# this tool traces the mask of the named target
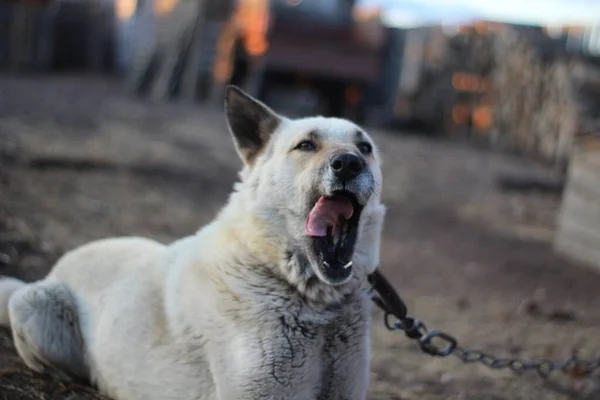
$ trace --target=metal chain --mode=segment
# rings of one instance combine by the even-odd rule
[[[408,338],[416,341],[423,353],[433,356],[442,357],[455,356],[465,364],[479,363],[489,368],[498,370],[507,369],[519,375],[525,372],[534,371],[545,380],[554,372],[559,371],[573,378],[580,378],[588,376],[600,369],[600,354],[589,360],[580,359],[574,354],[561,361],[539,360],[525,360],[518,358],[500,358],[478,350],[464,348],[458,345],[458,341],[452,336],[442,331],[436,330],[429,330],[423,322],[408,316],[406,306],[400,297],[387,280],[378,270],[368,277],[372,287],[367,291],[372,300],[384,313],[384,322],[387,329],[394,331],[398,330],[403,331]]]
[[[535,371],[541,377],[545,379],[556,370],[572,377],[579,378],[588,376],[600,368],[600,355],[590,360],[579,359],[576,355],[570,356],[561,361],[552,361],[544,359],[534,361],[517,358],[500,358],[478,350],[462,348],[454,337],[444,332],[436,330],[430,330],[421,322],[410,317],[398,320],[392,324],[389,323],[391,313],[385,311],[384,315],[386,327],[390,330],[401,330],[410,338],[418,342],[421,350],[425,353],[433,356],[444,357],[452,355],[467,364],[478,363],[492,369],[507,369],[516,374],[521,374],[528,371]]]

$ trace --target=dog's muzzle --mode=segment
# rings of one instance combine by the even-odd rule
[[[331,284],[342,284],[352,276],[353,256],[357,238],[360,219],[362,211],[373,191],[373,177],[367,169],[367,164],[363,157],[352,153],[344,153],[332,156],[329,163],[329,184],[326,193],[320,196],[309,212],[306,222],[305,234],[310,238],[314,261],[317,265],[317,275],[325,282]]]

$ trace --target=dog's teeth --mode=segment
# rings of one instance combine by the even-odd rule
[[[328,262],[324,261],[323,260],[323,265],[327,268],[331,267],[330,266]]]
[[[344,269],[347,269],[351,267],[353,263],[353,261],[349,261],[345,266],[344,264]]]

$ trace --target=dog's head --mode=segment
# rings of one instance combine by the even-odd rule
[[[236,87],[228,86],[226,98],[226,110],[228,125],[245,166],[242,172],[243,188],[251,192],[253,212],[269,224],[268,230],[273,233],[273,239],[283,243],[288,254],[294,254],[300,271],[293,272],[307,277],[316,275],[326,285],[340,285],[350,280],[353,275],[360,277],[372,272],[379,260],[379,240],[384,211],[380,201],[382,178],[378,151],[372,139],[360,127],[345,119],[317,117],[292,120],[279,115],[265,105],[249,96]]]

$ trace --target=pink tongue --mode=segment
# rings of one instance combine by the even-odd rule
[[[322,196],[317,202],[309,214],[306,223],[305,231],[307,235],[321,237],[326,236],[328,227],[330,226],[334,228],[341,217],[348,219],[353,215],[353,207],[351,203],[348,199],[341,197],[326,198]]]

